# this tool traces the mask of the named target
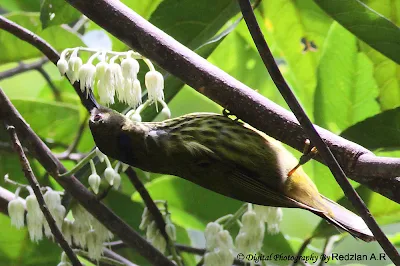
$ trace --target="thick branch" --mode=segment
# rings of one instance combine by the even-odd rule
[[[89,212],[110,231],[117,236],[131,247],[135,249],[145,258],[154,265],[175,265],[161,253],[151,245],[117,216],[107,207],[103,203],[99,202],[95,196],[73,176],[59,177],[59,174],[67,172],[67,170],[58,159],[54,157],[50,150],[33,131],[18,112],[0,88],[0,119],[7,118],[7,120],[14,125],[20,138],[50,175],[58,182]]]
[[[40,186],[32,170],[29,162],[24,152],[16,132],[15,127],[7,124],[5,126],[10,135],[11,140],[13,144],[15,152],[18,154],[23,172],[31,187],[34,192],[40,207],[47,222],[54,237],[66,254],[71,262],[75,266],[80,266],[82,265],[77,257],[65,239],[57,225],[55,219],[51,214],[44,200],[41,190]]]
[[[396,249],[389,240],[380,228],[367,207],[350,183],[346,176],[328,147],[319,135],[289,86],[284,79],[266,42],[257,21],[249,0],[238,0],[242,13],[250,33],[261,57],[272,79],[290,108],[293,112],[312,142],[317,148],[319,153],[325,162],[329,167],[336,180],[346,196],[363,219],[383,249],[386,253],[396,265],[400,265],[400,257]]]
[[[272,102],[211,64],[145,20],[119,1],[105,0],[82,1],[76,0],[65,0],[106,30],[148,58],[198,91],[232,112],[248,123],[271,136],[301,151],[307,136],[299,125],[293,114]],[[315,126],[322,139],[327,143],[345,172],[355,180],[366,185],[373,190],[391,199],[400,203],[400,182],[392,177],[400,176],[400,159],[389,159],[377,157],[365,148],[338,136],[326,130]],[[378,169],[377,165],[372,166],[365,161],[384,163],[385,167]],[[382,177],[388,178],[385,182],[381,182]],[[359,161],[359,156],[363,156],[363,160]]]

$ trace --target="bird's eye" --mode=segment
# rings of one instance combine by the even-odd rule
[[[97,122],[101,120],[102,119],[102,115],[100,114],[96,114],[93,119],[94,122]]]

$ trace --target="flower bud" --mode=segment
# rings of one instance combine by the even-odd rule
[[[152,245],[162,253],[165,253],[166,248],[167,244],[165,238],[161,235],[162,234],[158,231],[154,238],[151,241]]]
[[[137,122],[141,122],[142,120],[142,119],[139,113],[134,113],[129,117],[132,121]]]
[[[157,102],[159,99],[162,100],[164,99],[164,91],[163,93],[164,85],[164,79],[161,73],[157,71],[150,71],[146,73],[145,78],[145,84],[148,92],[148,96],[149,100],[154,101],[156,104],[157,107]]]
[[[130,57],[126,57],[128,58],[123,59],[121,63],[122,73],[124,79],[128,79],[135,80],[137,79],[137,74],[139,71],[139,66],[140,68],[138,61]]]
[[[166,223],[165,230],[167,234],[172,241],[176,241],[176,229],[175,225],[171,222],[167,222],[169,223]]]
[[[15,226],[18,230],[24,226],[24,222],[25,204],[24,202],[21,198],[17,197],[9,202],[8,205],[8,212],[11,220],[11,224]]]
[[[217,235],[222,229],[221,225],[215,222],[212,222],[208,223],[204,232],[205,237],[206,241],[206,246],[207,250],[213,250],[216,246],[217,248],[217,242],[216,237]]]
[[[116,190],[118,190],[120,186],[121,182],[121,177],[119,173],[115,171],[114,172],[115,176],[114,177],[113,184],[113,188]]]
[[[148,225],[146,233],[146,238],[150,241],[155,237],[158,231],[157,226],[155,221],[153,221]]]
[[[88,182],[90,186],[95,194],[98,194],[99,190],[100,182],[101,184],[101,179],[99,175],[97,174],[91,174],[88,179]]]
[[[57,67],[61,75],[65,75],[68,69],[68,62],[64,59],[66,58],[60,58],[57,63]]]
[[[105,178],[110,185],[113,185],[114,180],[115,176],[115,170],[111,167],[107,167],[104,172],[104,174]]]
[[[140,231],[141,230],[145,230],[151,222],[152,221],[152,217],[149,212],[147,208],[148,207],[145,207],[142,215],[141,222],[139,226]]]
[[[71,57],[69,61],[68,62],[68,68],[67,75],[73,85],[79,78],[79,72],[80,68],[82,65],[82,59],[76,56],[75,57]]]
[[[233,242],[232,238],[230,234],[227,230],[223,230],[218,233],[216,238],[218,247],[221,249],[225,249],[228,250],[233,248]]]

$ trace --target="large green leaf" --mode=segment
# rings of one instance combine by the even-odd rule
[[[0,242],[0,260],[2,265],[40,266],[57,265],[60,261],[62,249],[57,246],[57,245],[46,239],[41,241],[37,244],[33,244],[30,240],[26,229],[18,230],[11,226],[10,218],[0,213],[0,222],[2,238]]]
[[[400,29],[389,20],[364,4],[358,0],[314,0],[322,9],[337,21],[359,38],[374,48],[394,61],[400,64]]]
[[[216,34],[229,19],[239,11],[237,2],[232,0],[225,0],[215,1],[211,0],[199,1],[186,1],[164,0],[152,14],[150,18],[150,22],[164,31],[191,49],[195,49],[207,41],[212,36]]]
[[[55,26],[44,30],[41,29],[41,24],[38,13],[15,13],[13,14],[7,15],[7,18],[38,35],[44,39],[57,50],[60,51],[66,48],[70,47],[83,46],[83,43],[78,36],[70,31],[59,26]],[[43,56],[42,53],[31,45],[21,40],[9,33],[4,31],[0,31],[0,64],[28,59]]]
[[[35,12],[40,10],[40,0],[2,0],[0,3],[0,7],[3,8],[8,11],[33,11]]]
[[[351,125],[379,112],[379,106],[375,99],[378,93],[376,83],[373,77],[373,68],[372,64],[366,55],[362,53],[358,53],[356,38],[339,24],[334,23],[331,28],[325,44],[323,53],[318,70],[318,84],[315,97],[315,123],[332,131],[338,133]]]
[[[379,102],[381,109],[386,110],[400,106],[400,81],[398,73],[400,73],[400,65],[395,62],[363,42],[360,41],[361,50],[369,57],[374,64],[374,76],[377,82],[379,89]],[[400,6],[399,1],[385,0],[365,0],[364,2],[369,6],[392,21],[398,23],[400,19]]]
[[[318,64],[321,48],[324,42],[325,36],[331,22],[323,13],[312,1],[306,0],[295,1],[295,0],[278,0],[274,1],[263,1],[262,5],[264,13],[264,24],[267,30],[266,38],[269,43],[275,42],[277,46],[275,56],[284,60],[287,64],[288,71],[283,71],[284,76],[292,86],[296,94],[300,99],[305,108],[311,113],[313,106],[313,96],[316,84],[316,79],[315,70]],[[309,43],[312,43],[318,47],[316,51],[310,50],[304,51],[305,45],[301,42],[305,40]],[[285,70],[284,65],[282,70]]]
[[[400,107],[394,109],[385,111],[381,113],[366,119],[348,128],[341,133],[341,136],[344,137],[361,145],[368,149],[372,150],[382,148],[391,150],[395,149],[399,149],[400,145]]]
[[[41,4],[40,17],[42,24],[42,28],[44,29],[48,27],[57,25],[70,23],[78,20],[81,14],[74,8],[64,0],[43,0]]]
[[[43,102],[32,100],[13,99],[12,102],[16,108],[21,114],[33,130],[41,137],[50,142],[70,143],[74,137],[74,132],[78,129],[80,117],[78,108],[68,104]]]

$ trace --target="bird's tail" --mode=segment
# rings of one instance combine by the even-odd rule
[[[321,195],[322,198],[331,211],[330,213],[317,213],[318,215],[327,220],[340,229],[350,233],[353,237],[358,238],[367,242],[375,241],[376,240],[372,233],[367,226],[361,217],[346,209],[340,205]]]

